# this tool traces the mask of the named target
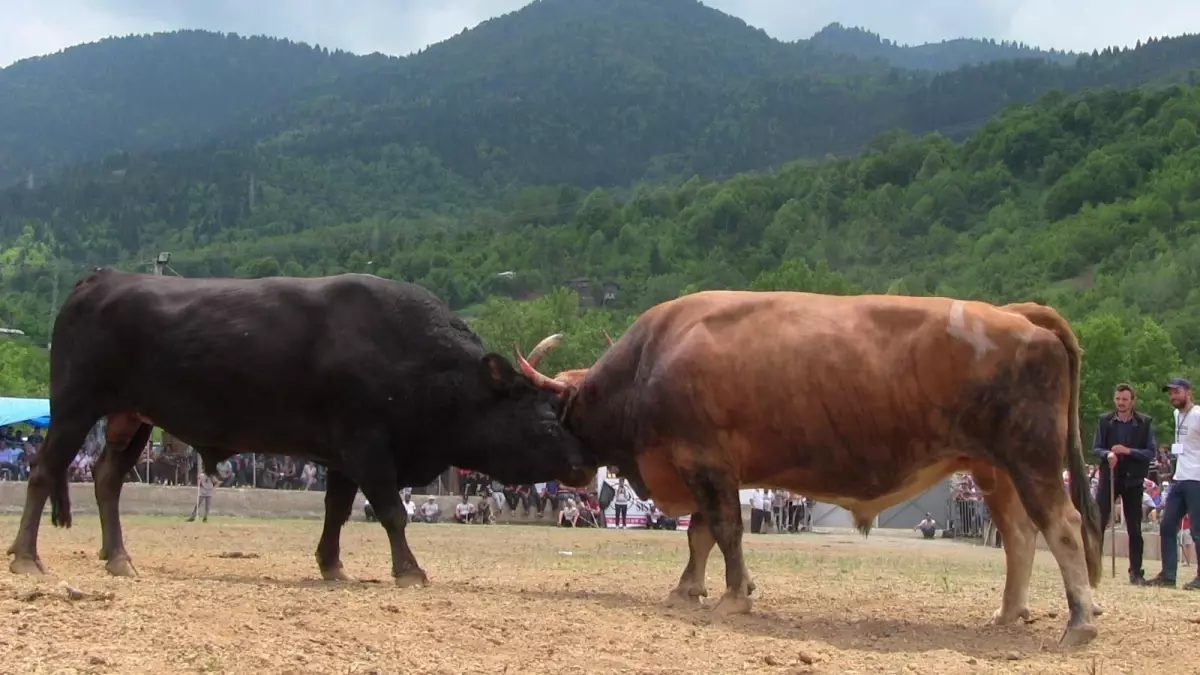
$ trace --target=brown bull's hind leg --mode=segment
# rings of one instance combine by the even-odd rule
[[[43,444],[32,463],[20,525],[8,553],[13,556],[9,571],[15,574],[45,574],[45,568],[38,555],[37,546],[39,527],[47,500],[54,497],[54,525],[70,527],[69,496],[67,482],[67,469],[81,447],[95,419],[80,414],[61,404],[55,411],[55,419],[48,430]]]
[[[1081,528],[1082,517],[1072,504],[1066,491],[1063,487],[1057,465],[1051,464],[1037,471],[1029,470],[1012,474],[1012,478],[1028,514],[1040,529],[1061,570],[1067,598],[1069,613],[1066,629],[1060,639],[1060,645],[1068,647],[1082,645],[1094,639],[1099,633],[1092,620],[1096,613],[1090,584]]]
[[[688,531],[689,559],[676,588],[670,592],[667,600],[668,604],[678,606],[694,606],[699,603],[700,598],[708,595],[705,582],[707,561],[716,542],[703,512],[692,513]]]
[[[343,526],[351,517],[355,497],[358,491],[358,486],[342,473],[335,470],[328,470],[327,475],[325,502],[325,517],[323,529],[316,551],[316,559],[322,578],[329,581],[356,581],[345,572],[340,557],[340,536]]]
[[[1037,527],[1026,513],[1008,473],[988,467],[971,468],[977,483],[985,494],[985,502],[1000,534],[1006,562],[1006,577],[1001,606],[992,615],[990,622],[999,626],[1031,618],[1028,606],[1029,589],[1036,549]]]
[[[119,501],[125,477],[136,464],[153,430],[151,425],[142,423],[136,416],[129,414],[110,415],[106,432],[106,442],[94,469],[94,486],[100,520],[102,544],[98,557],[106,563],[105,568],[112,576],[136,577],[137,573],[124,546],[123,534],[119,511]]]

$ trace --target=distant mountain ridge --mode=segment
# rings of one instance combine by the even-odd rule
[[[854,56],[861,59],[881,58],[898,68],[944,72],[967,66],[1005,60],[1035,58],[1063,65],[1073,65],[1081,54],[1053,49],[1046,50],[1020,43],[978,38],[960,38],[918,45],[902,45],[862,28],[845,26],[834,21],[807,40],[818,50]]]
[[[0,185],[22,181],[32,172],[35,186],[72,166],[101,160],[106,154],[172,152],[173,163],[193,149],[214,144],[324,160],[346,156],[373,162],[386,146],[420,149],[460,177],[477,184],[511,181],[528,185],[563,181],[587,187],[702,173],[718,176],[776,165],[798,157],[852,152],[880,131],[902,126],[917,133],[939,130],[958,138],[1007,105],[1031,100],[1055,87],[1074,92],[1086,87],[1158,85],[1188,81],[1200,63],[1200,39],[1190,36],[1152,42],[1141,48],[1078,57],[976,40],[901,48],[865,31],[831,26],[809,40],[786,43],[695,0],[539,0],[404,58],[354,55],[279,39],[187,31],[105,40],[0,69]],[[976,64],[939,72],[894,67],[897,62],[926,62],[940,68],[955,60]],[[1043,57],[986,62],[1006,54]]]

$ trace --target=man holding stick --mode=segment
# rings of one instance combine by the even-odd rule
[[[1117,497],[1121,500],[1128,539],[1130,584],[1139,585],[1146,582],[1142,566],[1144,543],[1141,528],[1142,515],[1143,483],[1156,456],[1157,445],[1150,417],[1135,411],[1136,394],[1130,385],[1122,383],[1116,386],[1113,399],[1115,410],[1099,417],[1093,443],[1093,454],[1101,459],[1099,487],[1097,494],[1100,510],[1102,535],[1109,522]]]

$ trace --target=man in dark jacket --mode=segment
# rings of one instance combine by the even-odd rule
[[[1114,393],[1114,411],[1099,417],[1093,444],[1093,454],[1100,458],[1100,478],[1096,498],[1100,509],[1102,530],[1106,530],[1111,516],[1110,485],[1115,487],[1115,496],[1121,500],[1129,544],[1130,584],[1141,584],[1145,581],[1143,566],[1143,538],[1141,530],[1143,487],[1151,462],[1155,459],[1157,446],[1150,416],[1134,411],[1136,396],[1130,384],[1117,384]]]

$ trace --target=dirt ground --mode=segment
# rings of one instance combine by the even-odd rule
[[[684,532],[571,530],[524,526],[413,525],[409,541],[434,585],[423,589],[397,589],[391,583],[385,533],[377,524],[350,522],[343,536],[343,559],[350,574],[379,583],[320,582],[313,555],[320,522],[216,519],[205,524],[163,518],[125,517],[126,536],[140,579],[109,578],[98,560],[99,528],[95,517],[81,516],[70,531],[42,528],[41,553],[50,573],[41,581],[0,571],[0,673],[581,673],[973,673],[977,672],[1104,673],[1176,672],[1200,637],[1200,596],[1184,591],[1137,589],[1106,576],[1098,599],[1110,610],[1099,619],[1100,636],[1091,646],[1065,653],[1055,647],[1067,613],[1060,576],[1049,554],[1039,551],[1031,599],[1034,623],[1009,627],[982,627],[999,601],[1004,572],[1002,551],[946,541],[882,535],[820,534],[747,536],[747,558],[758,588],[754,614],[714,622],[705,610],[670,610],[662,604],[687,559]],[[715,553],[707,574],[712,603],[723,588],[723,563]],[[0,537],[10,542],[18,520],[0,517]],[[67,585],[85,594],[72,600]],[[220,557],[231,552],[258,557]]]

